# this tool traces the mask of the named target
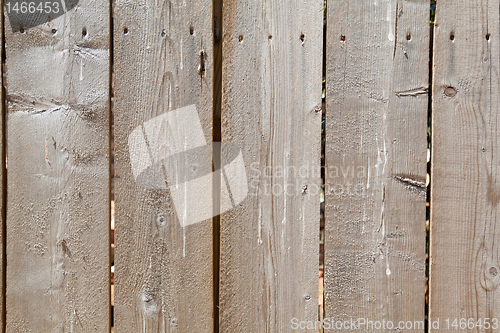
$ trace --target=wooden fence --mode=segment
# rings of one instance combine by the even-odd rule
[[[500,169],[499,88],[500,78],[500,0],[438,0],[435,24],[429,28],[429,0],[286,0],[69,0],[55,2],[4,0],[2,28],[3,89],[1,201],[2,311],[1,324],[5,332],[110,332],[205,332],[332,332],[336,331],[497,332],[500,324],[500,220]],[[324,311],[318,307],[318,272],[321,190],[324,186]],[[426,201],[430,192],[430,242],[426,241]],[[430,118],[432,125],[432,157],[429,171],[427,129]],[[109,232],[113,200],[115,233]],[[37,15],[39,3],[46,12]]]

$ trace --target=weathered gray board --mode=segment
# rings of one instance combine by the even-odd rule
[[[321,0],[297,1],[225,0],[223,10],[223,60],[222,141],[237,144],[241,150],[246,170],[232,170],[233,183],[227,185],[238,200],[234,200],[234,209],[221,214],[220,332],[290,332],[293,318],[300,320],[316,320],[318,315],[318,248],[320,188],[321,78],[323,4]],[[240,197],[247,183],[248,195]]]
[[[325,317],[340,320],[367,318],[373,321],[392,320],[396,325],[401,320],[422,321],[422,328],[413,330],[423,332],[424,311],[425,261],[426,137],[428,96],[429,2],[424,0],[412,1],[391,0],[367,1],[337,1],[329,0],[327,4],[327,59],[326,94],[327,108],[326,131],[326,158],[325,287]],[[374,332],[368,327],[361,327],[359,331]]]
[[[183,217],[199,213],[194,207],[209,197],[212,190],[211,180],[194,193],[188,191],[180,196],[190,206],[182,206],[175,202],[173,192],[187,184],[165,176],[171,175],[170,165],[161,166],[163,156],[169,152],[171,142],[176,142],[177,148],[202,141],[212,143],[213,64],[212,1],[187,1],[117,0],[114,5],[114,102],[116,162],[115,305],[115,332],[213,332],[212,217],[197,223]],[[149,179],[135,173],[143,166],[159,167]],[[196,169],[196,163],[205,166],[211,159],[202,160],[195,157],[188,167],[181,169],[187,172]],[[172,116],[175,112],[179,112],[178,117],[169,122],[162,120]],[[196,113],[186,112],[196,108]]]
[[[7,255],[7,290],[6,294],[7,332],[107,332],[110,326],[109,241],[109,34],[109,3],[101,0],[81,0],[76,7],[51,21],[20,32],[19,28],[13,30],[6,15],[7,121],[8,160]]]
[[[435,332],[455,332],[452,321],[464,319],[470,332],[487,332],[486,318],[491,318],[489,325],[493,327],[493,318],[500,318],[500,296],[498,287],[500,280],[500,259],[499,254],[500,226],[498,221],[500,193],[499,186],[500,174],[499,161],[499,66],[500,56],[499,19],[499,0],[481,1],[439,1],[436,14],[433,77],[433,126],[431,222],[430,287],[430,320],[440,319],[441,328]],[[449,328],[443,321],[450,317]]]

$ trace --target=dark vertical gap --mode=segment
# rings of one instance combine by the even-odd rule
[[[2,122],[3,126],[2,135],[2,181],[3,189],[2,208],[1,212],[2,216],[2,268],[3,266],[2,275],[2,302],[1,306],[2,314],[2,324],[3,322],[2,332],[6,332],[6,302],[7,280],[7,224],[6,220],[7,214],[7,139],[7,127],[6,118],[7,109],[6,86],[6,63],[5,30],[4,1],[0,0],[1,6],[2,42],[2,58],[1,62],[2,68],[2,116]]]
[[[430,208],[431,188],[430,184],[431,176],[431,151],[432,147],[431,136],[432,102],[433,74],[433,57],[434,35],[434,25],[436,6],[436,1],[430,0],[430,16],[429,61],[429,78],[428,101],[427,148],[427,187],[426,210],[426,267],[425,274],[426,272],[425,299],[425,332],[429,332],[429,280],[430,236]]]
[[[222,142],[221,116],[222,94],[222,44],[223,0],[213,0],[213,51],[214,55],[213,88],[213,142]],[[214,183],[213,190],[214,188],[213,203],[214,207],[213,230],[213,318],[214,332],[218,333],[219,329],[220,277],[220,188],[221,178],[220,170],[221,166],[220,145],[213,145],[213,161],[215,170],[213,179]]]
[[[114,243],[114,231],[112,227],[111,222],[114,217],[113,214],[114,208],[112,204],[114,201],[114,119],[113,114],[114,88],[113,90],[114,72],[114,23],[113,19],[114,7],[114,1],[111,0],[109,10],[110,33],[109,40],[109,45],[110,49],[109,54],[110,57],[109,62],[109,113],[108,117],[109,127],[109,260],[109,276],[108,280],[109,282],[110,304],[110,316],[109,320],[110,324],[110,332],[112,332],[114,327],[114,293],[112,288],[114,287],[114,273],[111,269],[114,265],[114,253],[113,249]]]
[[[319,244],[319,298],[320,296],[318,314],[320,323],[324,318],[324,263],[325,229],[325,174],[326,132],[326,55],[326,50],[327,40],[326,36],[327,32],[327,0],[324,1],[323,39],[322,75],[322,107],[321,140],[321,171],[322,185],[320,201],[320,226],[319,235],[320,237]]]

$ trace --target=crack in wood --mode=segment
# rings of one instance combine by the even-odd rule
[[[428,94],[428,87],[420,87],[418,88],[402,91],[396,92],[394,93],[399,97],[414,96]]]
[[[407,186],[412,186],[410,187],[415,188],[421,190],[426,190],[426,186],[425,182],[419,181],[415,179],[405,176],[396,175],[392,177],[394,178],[394,179]]]

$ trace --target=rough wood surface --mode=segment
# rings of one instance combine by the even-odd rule
[[[323,4],[321,0],[297,1],[225,0],[223,10],[223,60],[222,140],[236,144],[241,148],[246,168],[246,175],[240,170],[236,183],[230,184],[231,190],[242,186],[246,177],[249,192],[246,198],[233,209],[221,215],[220,332],[290,332],[293,318],[312,321],[318,318],[318,248],[320,189],[321,77]]]
[[[81,0],[76,7],[51,21],[20,32],[19,27],[12,27],[6,15],[7,121],[8,160],[7,255],[7,289],[6,294],[7,332],[107,332],[110,326],[109,263],[109,3],[99,0]]]
[[[324,277],[325,317],[337,320],[364,318],[374,321],[391,320],[397,325],[400,320],[422,321],[422,326],[413,330],[423,333],[424,311],[425,261],[426,137],[428,94],[429,2],[424,0],[410,1],[395,0],[375,1],[343,1],[329,0],[327,4],[327,87],[325,217],[325,273]],[[373,332],[373,328],[361,326],[358,331]]]
[[[193,206],[211,196],[212,183],[195,191],[195,196],[184,196],[190,205],[180,212],[173,191],[185,188],[181,182],[173,184],[169,167],[162,157],[172,149],[167,143],[175,141],[177,146],[189,147],[195,140],[212,143],[213,93],[213,63],[212,0],[189,1],[117,0],[114,6],[114,92],[116,166],[115,269],[115,332],[213,332],[212,229],[212,218],[192,224],[183,217],[198,213]],[[150,163],[150,157],[160,166],[153,175],[158,183],[139,182],[134,173],[138,165]],[[167,120],[174,112],[180,112],[178,118],[155,124],[162,117]],[[185,176],[189,168],[181,168],[173,176]],[[148,148],[143,151],[134,146],[141,140]],[[181,113],[187,110],[191,110],[188,119]],[[211,160],[205,160],[199,159],[200,166]],[[134,142],[134,136],[141,139]],[[210,215],[213,208],[210,201]],[[197,115],[191,112],[196,108]]]
[[[498,167],[500,162],[499,117],[499,49],[500,45],[499,30],[499,0],[475,1],[458,0],[438,2],[435,30],[433,81],[432,170],[430,278],[430,317],[434,320],[440,319],[442,325],[438,332],[455,332],[456,328],[443,326],[446,318],[466,319],[473,318],[475,323],[486,318],[500,318],[500,292],[497,288],[500,282],[500,261],[498,244],[500,240],[500,227],[497,217],[500,212],[498,204],[500,199],[500,171]],[[485,332],[490,330],[475,327],[469,332]]]

